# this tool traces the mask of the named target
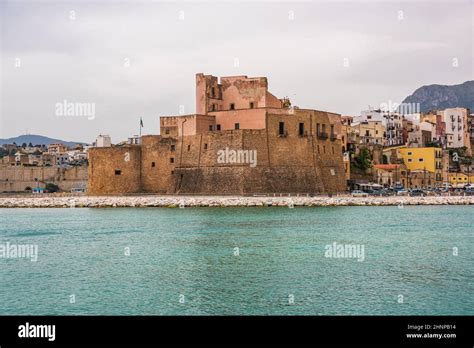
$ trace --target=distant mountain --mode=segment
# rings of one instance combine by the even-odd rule
[[[403,103],[420,103],[420,112],[427,112],[431,110],[455,107],[463,107],[468,108],[474,113],[474,81],[467,81],[457,85],[438,85],[436,84],[423,86],[414,91],[414,93],[403,100]]]
[[[29,144],[30,142],[34,145],[47,145],[55,143],[61,143],[69,147],[72,147],[78,144],[87,145],[86,143],[66,141],[51,138],[39,135],[22,135],[6,139],[0,139],[0,145],[7,144],[11,144],[15,143],[20,146],[24,143]]]

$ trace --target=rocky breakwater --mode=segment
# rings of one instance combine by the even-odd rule
[[[353,197],[346,195],[342,195],[329,197],[325,196],[309,197],[254,197],[232,196],[158,196],[154,195],[144,196],[45,196],[36,197],[0,197],[0,208],[75,208],[86,207],[90,208],[127,207],[162,207],[173,208],[196,207],[262,207],[266,206],[281,207],[314,206],[371,206],[436,205],[474,205],[474,196],[447,196],[413,197]]]

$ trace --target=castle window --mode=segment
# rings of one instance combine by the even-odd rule
[[[170,159],[170,163],[174,163],[174,159],[172,156]]]
[[[115,174],[116,176],[121,175],[121,170],[115,170]]]
[[[204,150],[207,150],[208,149],[208,145],[206,142],[204,145]]]
[[[236,130],[239,130],[240,128],[240,124],[239,123],[235,123],[235,125],[234,126]]]
[[[213,86],[211,89],[211,97],[214,98],[215,96],[215,89]]]
[[[212,104],[212,111],[216,111],[216,108],[217,110],[216,104]]]
[[[279,135],[284,135],[285,131],[285,127],[284,122],[279,122]]]
[[[165,134],[169,134],[169,130],[167,127],[165,130]]]
[[[232,103],[230,105],[230,110],[234,110],[235,109],[235,105],[236,104]]]
[[[320,134],[320,125],[318,122],[316,125],[316,132],[319,137]]]
[[[213,127],[211,124],[209,127],[209,131],[213,131]]]
[[[222,125],[218,124],[217,123],[216,128],[219,132],[221,130],[221,126]]]
[[[170,147],[170,151],[175,151],[175,145],[171,145]]]
[[[326,148],[324,144],[323,147],[323,153],[326,153]]]
[[[299,136],[304,136],[304,123],[299,123]]]
[[[254,102],[250,102],[250,108],[253,109],[254,107]]]
[[[317,145],[317,151],[319,155],[320,153],[320,147],[321,146]]]
[[[155,167],[155,162],[151,162],[151,167]]]
[[[190,151],[191,145],[188,145],[187,150],[188,151]]]
[[[324,134],[326,130],[326,125],[324,124],[322,124],[322,133]]]
[[[330,128],[331,136],[334,136],[334,125],[331,125]]]

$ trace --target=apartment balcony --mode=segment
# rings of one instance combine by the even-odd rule
[[[322,140],[328,139],[328,134],[325,132],[320,132],[319,134],[318,132],[318,138],[320,139],[324,139]]]

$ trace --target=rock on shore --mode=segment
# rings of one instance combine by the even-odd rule
[[[23,197],[0,197],[0,208],[74,208],[85,207],[94,208],[117,207],[164,207],[173,208],[196,207],[254,207],[271,206],[275,207],[318,206],[391,206],[396,205],[400,206],[407,205],[474,205],[474,196],[441,196],[419,197],[352,197],[348,195],[341,195],[330,197],[325,196],[307,197],[264,197],[230,196],[171,196],[143,195],[141,196],[55,196]]]

